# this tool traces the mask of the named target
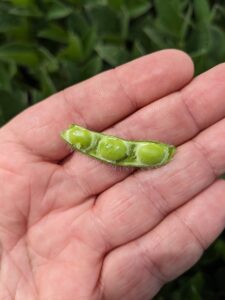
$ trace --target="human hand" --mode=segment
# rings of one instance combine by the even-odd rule
[[[180,275],[197,261],[203,252],[225,227],[225,181],[216,178],[225,171],[225,84],[225,65],[219,65],[191,81],[193,74],[193,63],[184,53],[174,50],[165,50],[144,57],[69,88],[30,108],[0,129],[0,258],[0,300],[11,300],[146,300],[152,298],[164,284]],[[85,156],[77,152],[72,153],[58,134],[72,122],[93,130],[102,131],[128,139],[154,139],[179,146],[173,161],[158,169],[138,170],[116,168]]]

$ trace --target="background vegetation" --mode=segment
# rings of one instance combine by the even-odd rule
[[[103,70],[110,68],[148,53],[165,48],[177,48],[188,52],[194,60],[197,74],[225,60],[225,1],[193,0],[65,0],[0,0],[0,126],[22,110],[53,93],[70,85],[94,75]],[[225,239],[223,234],[204,255],[200,262],[184,275],[166,286],[155,299],[160,300],[194,300],[205,299],[215,300],[225,299]]]

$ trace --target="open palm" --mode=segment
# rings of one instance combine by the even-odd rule
[[[225,224],[225,181],[217,179],[225,170],[225,74],[225,65],[220,65],[192,80],[193,66],[189,57],[180,51],[166,50],[146,56],[67,89],[32,107],[22,113],[0,130],[0,300],[146,300],[152,298],[166,282],[175,278],[195,263],[204,251],[223,229]],[[116,168],[70,150],[61,139],[59,134],[72,122],[93,130],[103,131],[129,139],[154,139],[177,145],[178,150],[172,162],[158,169],[139,170]]]

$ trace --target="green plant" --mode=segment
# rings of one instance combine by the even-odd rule
[[[85,129],[77,125],[71,125],[67,130],[63,132],[61,136],[75,149],[85,154],[107,163],[119,166],[134,167],[158,167],[163,165],[170,161],[175,152],[175,147],[173,146],[154,141],[129,141],[114,136],[110,136]]]
[[[68,86],[90,77],[102,71],[154,51],[166,48],[177,48],[185,51],[191,55],[195,63],[197,74],[225,60],[225,10],[220,1],[198,0],[173,0],[169,1],[159,0],[57,0],[1,0],[0,6],[0,126],[27,107]]]

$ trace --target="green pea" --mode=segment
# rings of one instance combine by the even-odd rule
[[[176,148],[172,145],[167,144],[156,141],[134,141],[126,140],[116,137],[88,130],[77,125],[71,125],[68,129],[61,134],[62,138],[74,148],[84,154],[97,159],[103,162],[110,163],[114,165],[130,167],[148,167],[153,168],[161,166],[169,162],[175,154]]]
[[[116,161],[123,159],[125,157],[126,157],[127,152],[127,148],[125,144],[122,140],[116,138],[110,137],[103,137],[99,143],[98,148],[98,152],[101,157],[107,160]]]
[[[168,151],[166,147],[159,144],[153,143],[147,143],[149,144],[140,145],[137,150],[137,156],[141,163],[148,165],[156,165],[163,161],[163,160],[165,157],[165,153]]]
[[[78,149],[86,149],[90,147],[92,141],[92,137],[90,132],[87,130],[83,128],[77,127],[71,127],[67,132],[66,136],[69,143],[73,145]]]

